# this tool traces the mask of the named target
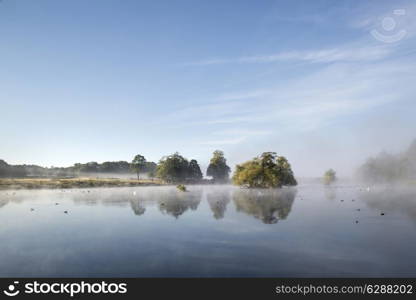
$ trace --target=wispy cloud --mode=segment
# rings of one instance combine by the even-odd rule
[[[264,90],[258,90],[233,93],[227,93],[219,96],[214,100],[219,101],[224,101],[241,100],[254,99],[260,97],[265,96],[271,91],[266,90],[262,89]]]
[[[226,59],[211,59],[194,62],[186,63],[186,65],[203,66],[225,64],[243,64],[264,63],[287,62],[300,61],[304,62],[317,63],[349,62],[370,61],[378,60],[386,57],[392,52],[392,48],[387,45],[375,45],[377,46],[355,47],[350,46],[346,47],[332,48],[318,50],[300,51],[293,50],[295,51],[282,52],[269,55],[263,55],[249,56]]]
[[[200,145],[215,146],[230,145],[234,145],[239,144],[245,141],[251,137],[257,137],[261,136],[263,137],[272,134],[272,131],[266,130],[242,129],[244,128],[231,128],[227,129],[213,132],[212,135],[219,136],[227,136],[229,137],[224,139],[218,140],[214,140],[204,141],[197,143]]]
[[[211,146],[230,145],[240,144],[242,142],[247,138],[245,137],[239,137],[237,138],[227,139],[221,140],[203,141],[198,143],[198,144],[203,145]]]
[[[269,135],[273,133],[271,130],[263,130],[247,129],[229,128],[231,129],[227,129],[219,131],[213,132],[213,134],[218,135],[234,135],[253,136],[264,136]]]
[[[233,140],[215,141],[213,142],[225,144],[232,144],[237,141],[235,136],[239,136],[238,142],[242,142],[257,135],[270,133],[269,128],[277,128],[281,131],[293,130],[297,131],[314,130],[340,117],[362,113],[392,102],[397,101],[412,94],[413,67],[406,61],[384,61],[376,64],[370,63],[365,64],[353,62],[328,65],[309,75],[294,79],[261,92],[251,91],[230,93],[238,96],[240,100],[220,101],[206,105],[196,105],[172,115],[175,120],[176,127],[203,126],[205,130],[211,126],[221,126],[221,130],[212,131],[212,134],[217,135],[222,133],[233,136]],[[263,131],[257,131],[252,128],[267,128]],[[253,98],[244,97],[245,93]]]
[[[290,135],[327,129],[331,131],[331,126],[339,126],[344,122],[348,123],[357,116],[369,116],[373,112],[392,103],[401,103],[414,95],[414,70],[411,58],[406,50],[414,45],[405,41],[394,44],[383,43],[373,38],[369,31],[376,21],[363,19],[359,27],[366,30],[365,37],[336,46],[312,50],[295,50],[275,53],[270,55],[258,55],[229,58],[220,58],[204,60],[188,63],[189,66],[203,66],[233,64],[248,64],[289,63],[298,73],[292,77],[286,77],[282,72],[271,73],[265,82],[253,84],[251,89],[238,89],[217,95],[211,95],[210,100],[174,113],[170,121],[174,120],[175,126],[203,131],[208,141],[198,142],[202,145],[228,145],[247,144],[272,138],[278,135]],[[303,63],[316,64],[305,72]],[[413,25],[409,24],[407,30],[411,31]],[[293,64],[293,62],[304,62],[301,64]]]

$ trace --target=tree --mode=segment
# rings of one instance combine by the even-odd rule
[[[152,179],[152,181],[155,176],[156,176],[157,164],[153,162],[147,162],[146,165],[146,170],[145,170],[147,173],[148,178]]]
[[[326,171],[323,178],[324,183],[328,185],[336,181],[336,172],[332,169],[330,169]]]
[[[159,162],[156,175],[159,178],[167,182],[174,183],[178,183],[183,182],[187,179],[189,170],[188,171],[189,162],[177,152],[169,156],[162,158]]]
[[[374,157],[369,158],[358,170],[357,174],[360,180],[373,183],[380,183],[405,181],[414,181],[416,178],[416,139],[407,150],[397,154],[392,154],[383,152]]]
[[[132,162],[132,169],[137,173],[138,181],[140,178],[140,172],[141,172],[145,169],[146,165],[146,160],[144,156],[138,154],[138,155],[135,156]]]
[[[81,172],[90,173],[94,173],[99,172],[99,164],[96,162],[89,162],[87,163],[82,165],[80,171]],[[52,169],[54,168],[52,167],[51,167]]]
[[[26,165],[10,165],[6,162],[5,161],[0,159],[0,177],[22,178],[27,176]]]
[[[150,177],[154,177],[156,173],[157,165],[155,162],[146,162],[145,168],[145,172],[148,173],[149,178]],[[153,176],[150,175],[154,174],[153,175]]]
[[[298,185],[290,165],[286,158],[282,156],[277,156],[275,152],[264,152],[262,155],[244,163],[236,166],[236,170],[233,179],[233,184],[247,186],[251,188],[255,187],[258,188],[270,188],[281,187],[285,185],[290,186]]]
[[[154,177],[156,177],[156,171],[154,170],[152,170],[148,172],[148,178],[150,178],[153,182]]]
[[[0,177],[6,177],[8,176],[10,172],[9,171],[9,167],[8,163],[7,163],[3,160],[0,159]]]
[[[221,150],[218,150],[214,151],[213,156],[207,169],[207,176],[212,176],[215,183],[216,182],[224,182],[228,181],[229,177],[230,169],[228,165],[226,163],[226,159],[224,158],[224,154]]]
[[[202,179],[203,177],[200,167],[198,163],[195,159],[193,159],[189,162],[188,171],[188,179],[192,180],[193,181],[198,181]]]

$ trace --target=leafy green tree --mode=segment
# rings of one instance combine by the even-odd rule
[[[131,164],[132,166],[132,168],[137,174],[138,179],[140,179],[140,173],[145,170],[146,164],[146,160],[144,156],[140,155],[136,155],[133,160]]]
[[[178,186],[177,184],[177,189],[182,192],[186,192],[187,190],[185,185],[181,184],[179,184]]]
[[[214,182],[224,182],[228,181],[229,177],[230,169],[228,165],[226,163],[226,159],[224,158],[224,154],[221,150],[218,150],[214,151],[213,156],[210,161],[210,163],[207,169],[207,176],[212,176]]]
[[[193,159],[189,162],[188,171],[188,179],[192,180],[193,181],[198,181],[202,179],[203,177],[200,167],[198,163],[195,159]]]
[[[265,188],[271,188],[280,187],[286,185],[290,186],[297,185],[297,183],[290,165],[286,158],[282,156],[277,156],[275,152],[264,152],[262,155],[244,163],[236,166],[236,170],[233,179],[233,183],[237,185],[242,185],[250,187]]]
[[[323,180],[326,185],[328,185],[336,181],[336,172],[332,169],[328,169],[324,174]]]
[[[297,182],[294,176],[294,174],[288,161],[284,156],[278,156],[276,160],[277,162],[277,171],[281,176],[280,183],[281,181],[282,185],[295,186],[297,185]]]
[[[159,178],[167,182],[174,183],[184,182],[187,178],[189,170],[188,171],[189,162],[177,152],[169,156],[162,158],[159,162],[156,175]]]

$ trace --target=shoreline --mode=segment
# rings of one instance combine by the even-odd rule
[[[60,189],[83,188],[106,187],[123,187],[146,186],[162,186],[166,184],[158,180],[151,180],[145,179],[141,180],[129,179],[103,178],[53,178],[4,178],[0,180],[0,190],[8,190],[31,189]]]

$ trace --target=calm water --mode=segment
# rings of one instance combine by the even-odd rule
[[[380,187],[368,190],[352,185],[340,185],[330,188],[317,184],[299,185],[296,189],[268,190],[247,190],[229,186],[189,186],[189,192],[183,193],[172,187],[155,187],[29,191],[0,191],[0,277],[109,276],[119,277],[182,276],[210,277],[215,276],[299,276],[303,277],[364,276],[384,277],[389,276],[416,277],[416,188]]]

